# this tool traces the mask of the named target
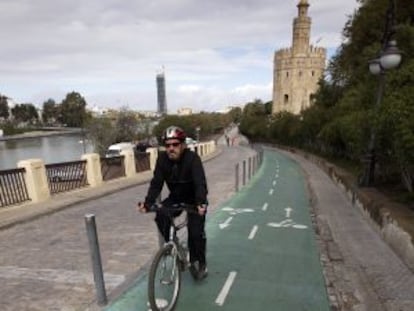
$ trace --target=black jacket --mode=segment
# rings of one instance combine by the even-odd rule
[[[161,192],[164,183],[165,181],[170,192],[169,197],[171,201],[176,203],[201,204],[207,204],[207,184],[204,170],[201,159],[198,154],[188,149],[185,149],[180,159],[177,161],[170,160],[165,152],[159,152],[153,175],[148,192],[144,202],[150,206],[155,203],[155,201]]]

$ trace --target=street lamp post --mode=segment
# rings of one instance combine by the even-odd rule
[[[394,0],[390,0],[386,15],[386,20],[384,32],[382,40],[382,45],[379,57],[373,60],[369,61],[369,69],[372,74],[379,76],[378,87],[376,95],[376,100],[374,110],[375,115],[377,115],[381,104],[384,91],[385,81],[385,71],[391,69],[398,67],[401,61],[401,53],[397,47],[396,42],[393,38],[395,31],[395,5]],[[375,148],[377,129],[375,124],[371,126],[370,139],[368,145],[368,153],[364,158],[365,170],[359,185],[368,187],[374,185],[375,176],[376,154]]]

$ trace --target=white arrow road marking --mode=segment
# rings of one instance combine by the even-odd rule
[[[248,237],[249,240],[252,240],[254,237],[258,229],[258,226],[257,225],[253,226],[253,227]]]
[[[233,217],[229,217],[224,223],[219,224],[220,229],[223,229],[227,227],[227,225],[228,227],[231,221],[232,221]]]
[[[288,208],[285,208],[286,213],[286,217],[289,218],[290,218],[291,213],[293,209],[290,207],[286,207]]]
[[[234,209],[230,207],[226,207],[222,208],[223,211],[227,211],[232,215],[240,214],[241,213],[245,213],[254,212],[254,209],[248,208],[238,209]]]
[[[222,306],[224,303],[227,296],[234,281],[237,274],[237,272],[233,271],[231,272],[230,272],[228,277],[224,285],[216,299],[215,302],[217,305]]]
[[[272,195],[274,190],[272,189],[269,190],[269,195]]]
[[[279,223],[268,223],[267,225],[271,227],[280,228],[285,227],[283,228],[290,227],[297,229],[306,229],[307,227],[306,225],[298,224],[294,223],[290,218]]]
[[[298,229],[305,229],[308,227],[305,225],[297,224],[293,224],[292,227]]]
[[[268,206],[268,203],[264,203],[263,207],[262,208],[263,211],[266,211]]]

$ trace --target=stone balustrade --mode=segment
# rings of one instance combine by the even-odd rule
[[[29,197],[32,203],[41,202],[51,198],[51,194],[48,185],[48,180],[45,167],[45,162],[41,159],[26,159],[18,162],[17,167],[25,169],[25,183],[28,191]],[[86,161],[86,175],[88,187],[99,187],[105,182],[103,179],[100,160],[100,156],[96,152],[82,155],[81,159]],[[121,178],[133,178],[144,172],[137,172],[135,162],[134,150],[127,150],[120,153],[123,158],[125,173],[125,177]],[[201,158],[205,157],[216,151],[216,146],[215,141],[209,141],[207,142],[200,142],[195,146],[191,146],[190,149],[199,154]],[[154,170],[158,154],[158,148],[149,148],[145,151],[149,154],[150,170]]]

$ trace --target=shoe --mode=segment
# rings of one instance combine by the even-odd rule
[[[198,266],[198,262],[191,262],[190,265],[189,270],[193,278],[196,280],[198,279],[198,273],[199,271]]]
[[[197,278],[199,280],[204,279],[208,274],[208,270],[205,264],[203,265],[204,264],[200,265]]]

